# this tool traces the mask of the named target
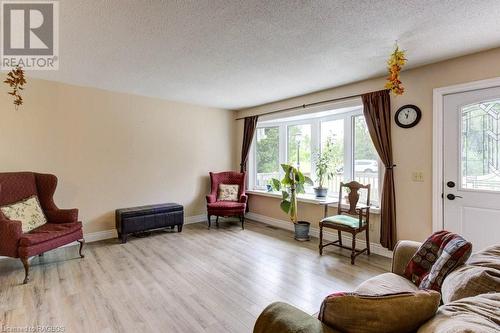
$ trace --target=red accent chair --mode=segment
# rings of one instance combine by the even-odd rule
[[[21,222],[7,219],[0,211],[0,255],[21,259],[25,269],[24,285],[29,281],[29,265],[28,258],[37,255],[41,255],[45,252],[76,241],[80,243],[79,255],[83,259],[82,249],[84,242],[81,222],[78,221],[78,209],[60,209],[54,204],[53,197],[57,184],[57,179],[54,175],[29,172],[15,172],[11,173],[0,173],[0,206],[12,204],[34,195],[37,195],[43,211],[47,219],[47,223],[27,233],[22,233]]]
[[[248,197],[245,193],[245,181],[246,177],[245,173],[233,172],[226,172],[216,173],[210,172],[211,186],[211,193],[206,196],[207,204],[207,209],[208,229],[211,225],[211,216],[216,216],[216,226],[219,226],[218,221],[219,217],[232,217],[236,216],[240,218],[242,229],[244,229],[244,218]],[[217,201],[219,184],[230,184],[239,185],[239,201],[235,202],[229,201]]]

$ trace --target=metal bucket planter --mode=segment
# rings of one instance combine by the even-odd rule
[[[294,224],[295,232],[295,240],[300,241],[309,241],[310,239],[309,235],[310,223],[305,221],[298,221],[298,222]]]
[[[315,187],[314,190],[316,198],[322,198],[326,197],[328,192],[328,188],[320,187]]]

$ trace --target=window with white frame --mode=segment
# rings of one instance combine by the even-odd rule
[[[377,205],[379,200],[381,165],[376,151],[371,140],[362,111],[362,104],[351,107],[324,111],[283,118],[267,119],[260,120],[257,126],[256,133],[252,147],[249,168],[249,188],[256,190],[266,190],[272,178],[279,178],[283,175],[280,164],[284,163],[291,164],[297,167],[307,176],[316,181],[315,166],[315,157],[320,152],[327,150],[332,162],[331,169],[334,173],[326,185],[329,189],[329,196],[337,196],[341,180],[345,182],[355,180],[363,184],[371,184],[371,200],[373,205]],[[312,193],[314,188],[308,187],[305,192]]]

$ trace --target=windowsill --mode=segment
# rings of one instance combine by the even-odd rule
[[[323,204],[327,201],[329,206],[336,207],[338,203],[338,198],[331,198],[320,199],[316,198],[314,194],[300,194],[296,197],[299,202],[315,204]],[[269,192],[262,190],[246,190],[246,193],[253,195],[257,195],[262,196],[276,198],[281,198],[281,194],[278,192]],[[380,207],[370,206],[370,214],[380,214]],[[346,208],[348,207],[346,204]]]

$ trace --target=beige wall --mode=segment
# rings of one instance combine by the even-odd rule
[[[59,184],[56,194],[56,201],[60,207],[69,208],[78,207],[86,233],[114,229],[114,210],[121,207],[164,202],[177,202],[184,205],[186,216],[205,214],[205,195],[209,188],[208,172],[233,169],[234,116],[233,112],[143,97],[32,79],[28,79],[28,85],[24,95],[25,105],[15,111],[5,85],[0,89],[0,171],[18,171],[23,170],[52,173],[58,176]]]
[[[397,217],[398,239],[423,240],[432,230],[431,216],[432,212],[432,108],[433,88],[496,77],[500,77],[500,48],[434,64],[403,72],[401,77],[407,92],[402,96],[392,98],[392,116],[400,106],[407,104],[415,104],[421,108],[423,115],[421,122],[415,128],[404,130],[392,124],[394,159],[396,164],[395,175],[397,202]],[[377,78],[294,98],[254,108],[238,111],[238,117],[334,98],[383,89],[384,83],[384,78]],[[286,216],[277,207],[277,200],[272,198],[251,196],[250,203],[252,212],[280,219],[286,220]],[[310,204],[303,204],[309,207],[299,211],[303,218],[307,219],[316,224],[322,215],[322,210]],[[411,177],[412,171],[424,171],[424,183],[412,182]],[[238,121],[238,139],[242,134],[242,121]],[[379,241],[378,230],[371,235],[372,241]],[[407,54],[411,63],[411,53]]]

